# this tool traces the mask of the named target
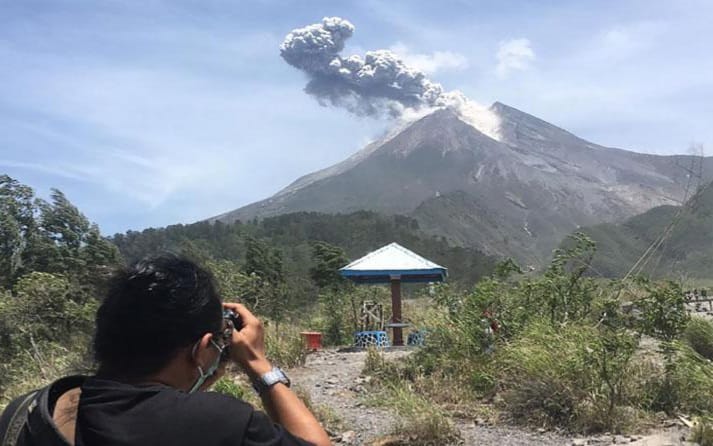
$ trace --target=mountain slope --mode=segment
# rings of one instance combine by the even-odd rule
[[[414,215],[428,232],[443,236],[455,244],[475,247],[491,254],[514,257],[522,262],[540,264],[565,235],[580,226],[621,220],[661,204],[677,204],[683,195],[686,172],[676,164],[690,162],[690,157],[665,157],[639,154],[595,145],[551,124],[501,103],[495,103],[490,110],[500,118],[500,138],[494,139],[479,131],[451,109],[437,110],[398,132],[372,144],[342,163],[301,178],[275,196],[213,218],[225,222],[260,218],[300,211],[342,213],[365,209],[391,214]],[[706,176],[713,170],[713,159],[706,161]]]
[[[597,243],[597,251],[593,264],[593,273],[609,277],[621,277],[632,267],[646,250],[655,243],[672,223],[672,228],[660,247],[653,252],[650,260],[646,262],[642,272],[648,275],[677,279],[682,276],[701,278],[710,278],[713,274],[713,184],[708,184],[684,206],[659,206],[619,224],[603,224],[581,229]]]

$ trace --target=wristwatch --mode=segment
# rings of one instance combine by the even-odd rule
[[[291,381],[287,376],[281,369],[277,367],[273,367],[270,371],[262,375],[257,379],[252,382],[253,387],[256,392],[261,395],[267,390],[274,385],[278,383],[282,383],[289,387],[290,387]]]

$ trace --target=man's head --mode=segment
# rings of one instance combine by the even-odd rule
[[[139,380],[157,374],[171,364],[175,364],[178,374],[197,374],[196,365],[205,369],[218,352],[209,352],[219,339],[222,328],[222,305],[210,273],[188,260],[170,254],[143,260],[116,273],[111,282],[108,294],[97,312],[94,346],[95,355],[100,367],[100,373],[135,380]]]

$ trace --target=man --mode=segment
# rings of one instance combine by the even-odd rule
[[[94,351],[99,367],[96,376],[63,378],[34,394],[17,400],[8,407],[0,422],[0,441],[17,440],[18,445],[132,446],[145,445],[187,446],[192,445],[331,445],[328,436],[317,420],[289,388],[289,381],[282,371],[272,366],[265,355],[263,325],[243,304],[221,303],[210,274],[190,261],[173,256],[162,256],[142,261],[115,274],[106,297],[97,312]],[[225,363],[229,360],[242,367],[259,393],[268,416],[240,400],[213,392],[202,392],[223,373]],[[238,316],[236,327],[223,316],[226,309]],[[18,413],[24,423],[18,424]]]

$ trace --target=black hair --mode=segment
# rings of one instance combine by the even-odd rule
[[[222,322],[222,305],[211,274],[190,260],[172,255],[163,255],[145,259],[115,273],[111,279],[107,295],[97,311],[94,344],[94,354],[99,366],[99,375],[120,376],[129,379],[139,379],[158,371],[166,365],[180,349],[196,342],[204,333],[219,333]]]

